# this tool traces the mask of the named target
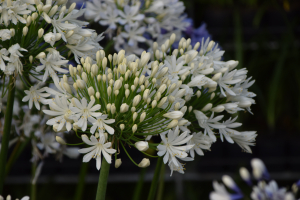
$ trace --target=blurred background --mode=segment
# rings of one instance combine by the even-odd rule
[[[252,106],[253,116],[249,113],[239,113],[239,121],[244,122],[241,131],[257,131],[258,135],[256,146],[252,147],[253,154],[244,153],[237,145],[219,141],[212,145],[211,152],[205,152],[205,157],[196,157],[196,161],[186,164],[186,173],[183,175],[175,172],[171,178],[169,169],[165,169],[165,183],[158,186],[164,200],[183,199],[193,200],[200,199],[207,199],[212,188],[212,181],[221,179],[223,173],[233,176],[237,182],[241,181],[238,174],[239,167],[245,166],[250,170],[250,159],[256,157],[261,158],[265,163],[273,179],[277,180],[281,187],[289,187],[300,178],[300,125],[299,121],[300,105],[300,28],[299,24],[300,16],[300,1],[294,0],[185,0],[186,12],[193,21],[195,29],[205,23],[208,31],[214,41],[218,42],[225,52],[224,60],[238,60],[240,63],[238,67],[248,69],[248,76],[252,76],[257,82],[249,89],[257,94],[256,105]],[[49,200],[74,199],[93,199],[98,181],[98,172],[95,168],[95,160],[89,164],[81,165],[81,158],[74,160],[65,158],[63,163],[57,162],[52,156],[44,161],[44,166],[37,185],[37,199]],[[107,194],[107,199],[134,199],[135,192],[137,183],[140,177],[144,177],[144,183],[141,192],[142,199],[146,199],[155,167],[155,159],[151,159],[151,164],[149,168],[142,170],[133,165],[125,155],[121,155],[122,164],[119,169],[111,168]],[[31,156],[29,146],[13,167],[6,181],[5,193],[20,197],[30,193],[30,176],[31,164],[29,160]],[[78,196],[77,184],[80,171],[84,172],[87,169],[87,175],[82,196]],[[140,160],[144,157],[133,150],[133,159]]]

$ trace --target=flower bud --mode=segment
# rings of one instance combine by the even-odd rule
[[[187,124],[189,121],[185,119],[182,120],[181,119],[178,123],[178,126],[182,126]]]
[[[174,107],[174,109],[175,111],[179,110],[180,106],[180,102],[177,102]]]
[[[32,17],[30,15],[28,18],[27,16],[26,22],[26,26],[29,26],[30,25],[32,21]]]
[[[107,64],[107,58],[105,56],[102,61],[102,67],[104,71],[105,71]]]
[[[106,106],[107,112],[110,112],[111,108],[111,104],[109,102]]]
[[[115,168],[119,168],[122,163],[121,159],[117,159],[115,162]]]
[[[244,181],[249,182],[251,178],[249,172],[245,167],[241,167],[239,171],[241,177]]]
[[[111,92],[112,92],[111,86],[108,86],[107,91],[108,96],[110,97],[111,96]]]
[[[176,37],[176,36],[173,32],[172,35],[170,37],[170,41],[169,42],[171,46],[175,41]]]
[[[132,132],[135,133],[137,129],[137,125],[135,123],[132,128]]]
[[[82,80],[81,79],[77,79],[76,82],[77,86],[81,89],[85,89],[85,87],[86,83]]]
[[[167,113],[162,116],[170,119],[177,119],[177,120],[182,118],[184,114],[180,111],[174,111]]]
[[[123,131],[125,127],[125,125],[124,124],[120,124],[120,128],[122,132]]]
[[[114,90],[119,90],[122,86],[122,81],[120,80],[116,80],[114,84]]]
[[[111,107],[111,112],[113,115],[116,111],[116,109],[115,104],[112,104]]]
[[[237,187],[235,183],[231,177],[227,175],[223,175],[222,180],[225,185],[229,188],[235,190]]]
[[[160,92],[161,94],[165,92],[163,91],[165,91],[167,87],[166,84],[162,84],[164,85],[161,85],[157,92]]]
[[[88,78],[86,73],[84,72],[82,72],[82,78],[84,82],[85,80],[85,83],[88,83]]]
[[[143,159],[139,164],[138,166],[142,168],[145,168],[149,166],[150,164],[150,160],[147,158],[143,158]]]
[[[181,98],[185,95],[186,91],[186,89],[180,89],[175,95],[175,97],[180,98]]]
[[[133,114],[136,110],[136,108],[135,107],[131,107],[131,111]]]
[[[95,91],[93,87],[89,87],[88,89],[88,93],[90,97],[91,96],[95,94]]]
[[[137,142],[135,143],[135,147],[140,151],[144,151],[148,150],[149,147],[148,142],[142,141]]]
[[[143,122],[146,116],[146,114],[147,113],[143,112],[140,117],[140,122]]]
[[[32,65],[33,60],[33,56],[31,55],[30,54],[29,59],[29,60]]]
[[[210,97],[210,101],[211,100],[215,97],[215,93],[212,93]]]
[[[158,101],[154,100],[152,102],[152,108],[155,108],[157,106],[157,102]]]
[[[61,144],[64,145],[66,145],[66,143],[61,137],[57,136],[56,137],[56,141]]]
[[[169,103],[173,104],[175,100],[175,97],[173,96],[169,96],[168,100],[169,102]]]
[[[96,98],[99,99],[100,97],[100,93],[98,92],[96,92]]]
[[[220,80],[219,79],[222,75],[222,73],[220,72],[218,73],[216,73],[211,79],[214,81]]]
[[[133,114],[133,123],[135,121],[138,115],[135,111]]]
[[[13,28],[10,29],[11,35],[12,38],[15,34],[15,29]]]
[[[136,95],[133,100],[133,106],[135,107],[140,103],[141,97],[140,95]]]
[[[199,46],[200,48],[200,43],[198,41],[194,46],[193,50],[194,48],[194,50],[198,50]]]
[[[225,109],[226,108],[222,105],[219,105],[211,109],[211,111],[219,113],[220,112],[224,111]]]
[[[78,90],[78,88],[77,83],[73,83],[73,86],[76,91]]]
[[[130,93],[130,91],[131,90],[127,89],[126,88],[125,93],[126,98],[128,98],[128,97]]]
[[[36,57],[37,59],[41,59],[46,57],[46,54],[44,52],[40,52]]]
[[[76,3],[72,3],[68,10],[68,13],[71,13],[74,9],[76,7]]]
[[[123,113],[127,112],[129,108],[129,106],[125,103],[123,103],[120,108],[120,112]]]
[[[41,27],[38,31],[38,38],[41,38],[42,37],[44,33],[44,29],[42,28]]]
[[[193,108],[192,106],[189,106],[189,112],[191,112]]]
[[[56,6],[53,6],[48,14],[50,17],[54,15],[57,11],[58,9],[58,5],[54,5]]]
[[[211,109],[212,107],[212,105],[213,104],[209,103],[203,107],[201,111],[205,112]]]
[[[214,41],[210,41],[207,47],[206,52],[210,52],[208,51],[212,50],[213,47],[215,43]]]
[[[167,128],[170,129],[176,127],[178,124],[178,120],[174,120],[176,119],[173,120],[168,124]]]
[[[168,67],[164,67],[160,72],[157,77],[157,79],[159,79],[165,75],[168,71]]]

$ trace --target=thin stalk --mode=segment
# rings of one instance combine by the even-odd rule
[[[31,188],[31,193],[30,200],[34,200],[38,199],[36,197],[36,183],[33,183],[32,181]],[[34,179],[37,166],[37,163],[34,161],[32,164],[32,171],[31,169],[32,175],[32,179]]]
[[[101,167],[99,178],[97,190],[96,200],[105,200],[107,184],[108,177],[109,173],[110,166],[109,162],[108,164],[106,160],[103,156]]]
[[[7,157],[8,151],[9,137],[10,135],[12,118],[14,99],[15,92],[14,79],[13,75],[11,75],[10,78],[8,88],[8,92],[7,105],[5,113],[5,119],[3,132],[1,148],[0,157],[0,194],[3,194],[3,190],[5,177],[5,168]]]
[[[147,168],[141,168],[139,178],[139,180],[135,188],[135,189],[134,193],[133,198],[132,200],[139,200],[141,199],[140,195],[141,196],[143,186],[144,180],[145,175],[146,171]]]
[[[160,178],[159,182],[157,195],[156,200],[161,200],[163,199],[164,183],[165,167],[164,163],[161,167]]]
[[[82,198],[83,193],[85,184],[85,178],[88,170],[89,164],[90,163],[82,163],[81,166],[79,177],[79,178],[76,190],[75,195],[73,199],[77,200],[81,200]]]
[[[158,158],[156,167],[154,175],[152,179],[152,181],[148,197],[148,200],[154,200],[155,195],[156,193],[157,185],[160,173],[162,162],[163,164],[163,158],[161,157],[159,158]]]

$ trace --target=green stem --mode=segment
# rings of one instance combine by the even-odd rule
[[[242,41],[243,43],[242,34],[242,25],[241,16],[239,12],[239,8],[237,7],[236,6],[234,13],[234,20],[235,32],[234,37],[235,35],[235,59],[239,61],[239,65],[238,68],[242,68],[243,66],[243,46]]]
[[[133,196],[133,200],[139,200],[142,198],[140,198],[142,191],[144,180],[145,174],[146,172],[146,168],[141,168],[140,171],[139,180],[135,188],[134,194]]]
[[[32,183],[31,186],[31,193],[30,200],[34,200],[38,199],[36,197],[36,183]],[[37,165],[36,161],[33,161],[32,166],[32,172],[31,170],[32,174],[32,180],[34,179],[37,166]]]
[[[10,135],[13,110],[14,99],[15,91],[14,82],[14,78],[12,74],[10,77],[8,88],[9,88],[7,101],[7,105],[5,113],[5,119],[3,132],[1,148],[0,157],[0,194],[3,194],[4,181],[5,177],[5,168],[7,157],[8,151],[9,137]]]
[[[82,198],[83,193],[85,184],[85,178],[88,170],[89,164],[90,163],[82,163],[81,166],[79,177],[79,179],[76,190],[75,195],[73,199],[77,200],[81,200]]]
[[[161,166],[163,162],[163,158],[161,157],[159,158],[158,158],[156,167],[154,175],[152,179],[152,181],[149,194],[148,196],[148,200],[154,200],[154,199],[156,192],[159,176],[160,174]]]
[[[164,183],[165,170],[165,166],[164,163],[161,167],[160,178],[158,188],[157,196],[156,200],[161,200],[163,199]]]
[[[97,190],[96,200],[105,200],[106,190],[107,186],[107,182],[109,173],[110,166],[109,162],[108,164],[106,160],[103,156],[101,167],[99,178]]]

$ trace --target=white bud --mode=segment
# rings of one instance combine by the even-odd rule
[[[206,52],[210,52],[208,51],[212,50],[213,47],[215,43],[214,41],[210,41],[207,47]]]
[[[121,80],[117,80],[116,82],[115,80],[114,86],[114,90],[119,90],[122,86],[122,81]]]
[[[212,107],[212,105],[213,104],[209,103],[203,107],[201,111],[205,112],[211,109]]]
[[[212,93],[210,97],[210,101],[211,100],[215,97],[215,93]]]
[[[100,93],[98,92],[96,92],[96,98],[99,99],[100,97]]]
[[[31,55],[30,54],[29,59],[30,63],[34,62],[33,61],[33,56]]]
[[[116,109],[115,104],[112,104],[111,107],[111,112],[113,115],[116,111]]]
[[[95,91],[93,87],[89,87],[88,89],[88,93],[90,97],[91,96],[95,94]]]
[[[44,29],[42,28],[41,27],[38,31],[38,38],[41,38],[44,34]]]
[[[144,151],[148,150],[149,147],[148,142],[142,141],[137,142],[135,143],[135,147],[140,151]]]
[[[222,180],[225,185],[229,188],[234,189],[236,189],[236,185],[232,178],[231,177],[227,175],[223,175]]]
[[[150,164],[150,160],[147,158],[143,158],[143,159],[139,164],[138,166],[142,168],[145,168],[149,166]]]
[[[173,111],[168,113],[167,113],[163,115],[165,117],[171,119],[181,119],[183,117],[183,113],[180,111]]]
[[[141,97],[142,96],[138,95],[134,97],[133,102],[133,106],[135,107],[140,103]]]
[[[159,79],[165,75],[168,71],[168,67],[164,67],[160,72],[157,77],[157,79]]]
[[[176,119],[173,120],[168,124],[167,128],[170,129],[176,127],[178,124],[178,120],[174,120]]]
[[[72,3],[68,10],[68,13],[72,12],[76,6],[76,3]]]
[[[194,47],[193,49],[196,50],[198,50],[199,46],[200,48],[200,44],[201,43],[197,42]]]
[[[146,114],[147,113],[143,112],[140,117],[140,122],[143,122],[146,116]]]
[[[255,158],[251,160],[251,164],[253,171],[253,176],[257,179],[261,179],[261,178],[264,173],[265,171],[266,173],[266,168],[264,164],[260,159],[256,158]]]
[[[11,35],[11,37],[14,37],[15,33],[15,29],[13,28],[10,29]]]
[[[79,79],[77,79],[76,82],[77,86],[81,89],[85,89],[86,85],[86,84],[83,80]]]
[[[224,111],[225,107],[223,105],[219,105],[211,109],[211,111],[219,113],[220,112]]]
[[[138,115],[135,111],[133,114],[133,123],[135,121]]]
[[[158,101],[154,100],[152,102],[152,108],[155,108],[157,104],[157,102]]]
[[[163,97],[160,101],[158,105],[156,106],[159,108],[160,108],[164,105],[168,98],[169,97]]]
[[[182,126],[187,124],[189,121],[185,119],[182,120],[181,119],[178,123],[178,126]]]
[[[131,90],[127,89],[126,88],[125,93],[126,98],[128,98],[128,97],[130,93],[130,91]]]
[[[150,90],[148,89],[146,89],[143,94],[143,100],[146,101],[147,100],[150,93]]]
[[[54,5],[56,6],[53,6],[48,14],[50,17],[54,15],[57,11],[58,9],[58,5]]]
[[[172,35],[170,37],[170,41],[169,42],[171,46],[175,41],[176,37],[176,36],[173,32]]]
[[[220,72],[216,74],[211,78],[213,81],[217,81],[222,75],[222,73]]]
[[[119,168],[122,163],[121,159],[117,159],[115,162],[115,168]]]
[[[127,112],[129,108],[129,106],[125,103],[123,103],[120,108],[120,112],[123,113]]]
[[[251,106],[253,104],[249,101],[242,101],[238,103],[238,106],[242,108],[247,108]]]
[[[179,110],[180,106],[180,102],[177,102],[174,107],[174,109],[175,111]]]
[[[111,96],[111,92],[112,92],[111,86],[108,86],[107,89],[107,93],[109,97]]]
[[[137,129],[137,125],[135,123],[132,128],[132,132],[135,133]]]
[[[163,91],[165,91],[167,87],[166,84],[162,84],[164,85],[161,85],[157,92],[160,92],[161,94],[165,92]]]
[[[32,17],[30,15],[28,18],[27,16],[26,22],[26,26],[29,26],[30,25],[32,21]]]
[[[180,89],[175,95],[175,97],[180,98],[184,96],[186,92],[186,90],[184,89]]]
[[[193,108],[192,106],[189,106],[189,112],[191,112]]]
[[[123,131],[125,127],[125,125],[124,124],[120,124],[120,128],[122,132]]]
[[[168,100],[169,102],[169,103],[173,104],[175,100],[175,97],[173,96],[169,96]]]
[[[66,145],[66,143],[61,137],[57,136],[56,137],[56,141],[61,144],[64,145]]]
[[[107,64],[107,58],[105,56],[102,61],[102,67],[104,71],[105,71]]]
[[[136,110],[136,108],[135,107],[131,107],[131,111],[133,114]]]
[[[106,106],[107,111],[110,112],[111,108],[111,104],[109,102]]]
[[[46,56],[47,55],[43,52],[41,52],[35,57],[38,59],[45,58]]]
[[[135,91],[136,87],[133,85],[131,85],[131,91]]]
[[[248,181],[250,180],[250,176],[249,172],[245,167],[241,167],[239,171],[240,175],[243,180],[247,182]]]

